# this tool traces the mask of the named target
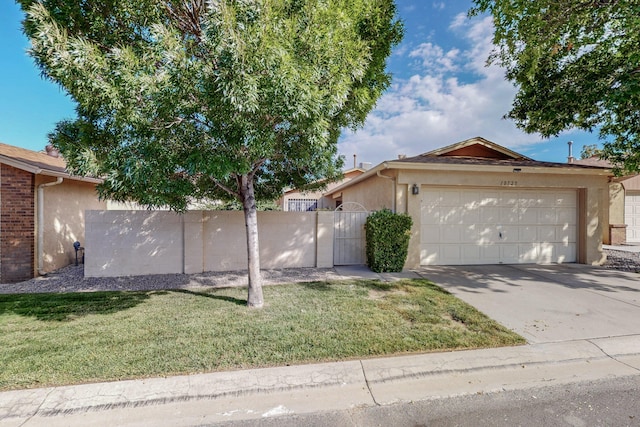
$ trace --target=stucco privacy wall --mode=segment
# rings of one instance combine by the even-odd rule
[[[192,274],[207,271],[220,271],[243,270],[247,268],[246,234],[243,213],[236,211],[194,211],[181,215],[165,211],[86,211],[86,243],[85,276],[92,277],[182,273]],[[285,268],[328,267],[333,258],[333,212],[258,212],[261,266],[265,268]]]
[[[50,272],[66,266],[75,261],[75,250],[72,243],[79,241],[83,247],[85,243],[85,210],[106,209],[106,203],[99,200],[95,188],[95,184],[73,180],[65,179],[61,184],[44,188],[44,200],[43,249],[43,272]],[[36,175],[36,188],[41,184],[54,181],[56,178]],[[36,212],[39,201],[36,196]],[[38,275],[36,270],[33,275]]]
[[[396,211],[407,213],[413,218],[413,226],[405,268],[417,268],[420,264],[420,222],[423,191],[414,196],[409,190],[415,183],[421,190],[423,186],[448,187],[452,186],[470,188],[575,189],[578,193],[578,242],[578,261],[587,264],[598,264],[605,261],[601,246],[604,229],[607,223],[603,213],[609,207],[605,202],[609,189],[607,176],[560,173],[553,173],[548,170],[529,173],[525,172],[515,173],[508,169],[502,171],[480,170],[464,170],[460,167],[456,170],[398,170],[395,181]],[[350,186],[341,191],[343,203],[355,201],[363,203],[369,211],[389,207],[389,202],[379,197],[387,193],[387,189],[378,192],[378,198],[369,198],[368,195],[374,192],[375,186],[372,181],[382,179],[377,176]],[[392,171],[385,171],[389,176]]]

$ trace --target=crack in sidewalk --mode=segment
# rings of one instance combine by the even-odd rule
[[[587,339],[586,341],[593,345],[601,351],[604,355],[613,360],[636,371],[640,372],[640,368],[637,367],[620,360],[616,357],[620,357],[621,355],[614,356],[606,352],[604,349],[591,339]]]
[[[369,393],[373,401],[376,406],[381,406],[381,405],[376,399],[374,394],[372,390],[363,365],[362,360],[359,361],[365,382],[366,385]]]

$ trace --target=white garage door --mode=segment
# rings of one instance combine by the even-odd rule
[[[577,192],[572,190],[528,190],[423,188],[422,194],[421,233],[421,265],[447,265],[517,263],[550,263],[575,262],[577,257],[576,245],[577,217]]]
[[[625,224],[627,224],[626,237],[627,242],[638,243],[640,242],[640,191],[628,191],[625,198]]]

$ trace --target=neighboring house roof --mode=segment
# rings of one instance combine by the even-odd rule
[[[61,177],[74,180],[98,183],[103,181],[92,177],[85,177],[73,176],[68,173],[66,167],[66,163],[62,157],[55,157],[46,153],[38,152],[22,148],[0,143],[0,162],[25,171],[38,175]]]
[[[596,166],[608,168],[612,168],[614,166],[607,160],[601,159],[601,158],[597,156],[593,156],[588,158],[582,159],[576,159],[573,163],[575,164],[591,166]]]
[[[440,170],[467,171],[471,168],[475,171],[486,169],[494,171],[498,170],[535,173],[549,173],[554,169],[558,172],[573,174],[612,175],[611,170],[606,167],[591,165],[547,162],[537,161],[513,151],[480,137],[476,137],[416,156],[386,161],[369,170],[365,173],[354,179],[330,190],[324,195],[331,195],[375,175],[380,175],[386,169]]]
[[[640,174],[632,174],[630,175],[624,175],[615,177],[613,180],[615,182],[621,183],[626,191],[630,190],[639,191],[640,189]],[[597,156],[593,156],[588,158],[584,159],[575,160],[574,162],[578,164],[587,165],[600,166],[602,167],[613,168],[612,163],[607,160],[602,159]]]
[[[343,171],[343,176],[342,180],[337,181],[334,183],[341,183],[341,181],[349,180],[361,175],[366,172],[366,169],[356,167]],[[309,191],[305,190],[301,190],[297,188],[292,188],[294,189],[289,189],[284,191],[284,195],[288,195],[294,193],[302,193],[300,194],[309,193],[314,193],[319,190],[313,190]],[[333,182],[327,184],[330,188]],[[318,182],[322,182],[326,180],[321,180]]]

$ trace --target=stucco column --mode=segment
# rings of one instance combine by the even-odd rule
[[[204,272],[204,235],[203,230],[204,214],[203,210],[183,213],[184,241],[184,273],[189,274],[200,273]]]
[[[584,229],[580,235],[583,236],[584,252],[585,259],[584,264],[597,265],[602,264],[605,260],[605,256],[602,250],[602,242],[604,213],[600,210],[604,189],[595,187],[589,187],[583,193],[584,201],[583,205],[584,225]],[[603,209],[608,209],[608,206],[602,206]]]
[[[413,222],[411,230],[411,235],[409,243],[407,258],[403,269],[412,269],[420,267],[420,248],[421,218],[422,192],[423,188],[418,184],[420,189],[419,194],[412,194],[409,191],[406,197],[406,213],[412,218]],[[399,210],[398,213],[402,213]]]
[[[334,233],[334,211],[317,211],[317,215],[316,260],[316,268],[329,268],[333,267]]]

